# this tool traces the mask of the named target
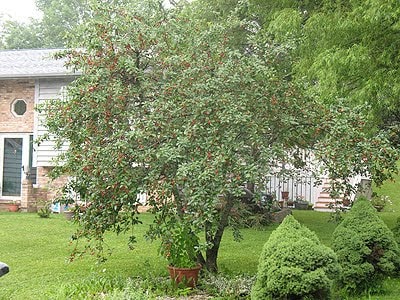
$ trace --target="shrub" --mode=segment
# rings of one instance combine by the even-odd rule
[[[51,209],[47,206],[43,207],[42,207],[38,209],[38,212],[37,212],[40,218],[49,218],[51,213]]]
[[[339,283],[347,293],[359,294],[365,291],[374,292],[381,288],[382,280],[387,276],[395,272],[399,262],[399,250],[393,234],[385,224],[378,216],[376,211],[368,200],[364,198],[360,198],[354,204],[347,217],[338,226],[334,232],[334,250],[338,257],[342,270]]]
[[[316,235],[307,228],[295,220],[293,216],[289,215],[284,220],[280,226],[272,233],[269,239],[264,246],[262,253],[260,257],[256,282],[252,290],[251,297],[253,300],[264,299],[325,299],[329,298],[330,290],[331,286],[339,271],[336,255],[331,249],[321,244]]]
[[[400,247],[400,218],[399,216],[396,220],[396,222],[395,226],[392,230],[392,231],[394,234],[395,239],[399,247]]]

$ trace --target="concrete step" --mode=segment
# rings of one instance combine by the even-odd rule
[[[313,207],[322,208],[326,208],[330,206],[330,204],[331,204],[333,203],[316,202]],[[334,206],[333,204],[332,206]]]
[[[315,203],[314,206],[314,210],[319,211],[329,212],[333,212],[335,209],[335,207],[339,207],[342,205],[337,205],[336,202],[336,200],[329,197],[319,197]],[[330,209],[329,205],[333,205],[332,206]],[[339,198],[338,200],[340,200]]]
[[[329,196],[319,196],[317,199],[317,201],[342,201],[343,198],[333,198]]]
[[[326,208],[314,208],[314,211],[323,212],[332,212],[336,211],[334,209]]]

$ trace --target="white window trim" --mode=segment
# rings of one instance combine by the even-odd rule
[[[26,113],[27,111],[28,105],[26,100],[21,98],[18,98],[14,100],[11,104],[11,112],[14,116],[19,118],[23,117]],[[26,106],[26,110],[25,111],[22,115],[18,115],[15,111],[15,105],[18,101],[22,101],[24,102]]]

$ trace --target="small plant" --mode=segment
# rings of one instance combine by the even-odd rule
[[[294,201],[294,205],[296,209],[300,209],[304,210],[308,209],[310,202],[306,201],[303,196],[296,196],[295,200]]]
[[[202,284],[202,289],[206,291],[206,293],[210,295],[214,295],[220,297],[219,299],[246,299],[245,297],[250,295],[252,287],[255,281],[255,276],[244,275],[242,274],[234,276],[230,276],[219,274],[221,273],[215,274],[206,272],[203,279]]]
[[[189,226],[183,223],[177,223],[167,229],[161,237],[162,241],[160,249],[160,253],[167,259],[170,266],[182,268],[190,268],[196,266],[197,249],[199,244],[198,237],[194,234]]]
[[[325,299],[329,298],[331,286],[338,275],[339,269],[335,253],[329,248],[321,244],[317,236],[307,228],[301,225],[293,216],[289,215],[284,220],[280,226],[273,232],[264,246],[259,262],[257,277],[256,281],[251,293],[251,299],[255,300],[274,299]]]
[[[100,299],[98,298],[104,299],[106,294],[115,294],[124,290],[124,286],[126,285],[126,280],[120,276],[113,274],[114,275],[105,274],[106,270],[104,269],[102,273],[100,272],[93,272],[90,276],[79,281],[73,282],[64,283],[51,297],[53,299]],[[145,299],[144,297],[139,299]]]
[[[270,224],[271,224],[272,220],[271,219],[271,213],[255,213],[247,217],[245,221],[246,221],[247,227],[258,229],[261,229]]]
[[[379,212],[383,210],[387,205],[392,205],[392,202],[388,196],[380,195],[374,192],[371,199],[371,203],[374,208]]]
[[[37,214],[38,212],[39,217],[42,218],[49,218],[52,211],[51,212],[50,206],[46,206],[39,208]]]
[[[37,202],[38,210],[37,214],[38,214],[40,218],[49,218],[51,213],[52,213],[51,206],[51,202],[44,200],[38,200]]]
[[[242,239],[239,229],[242,228],[254,228],[259,229],[263,228],[271,223],[271,214],[276,208],[279,210],[278,206],[273,206],[276,202],[274,196],[270,194],[265,193],[261,193],[254,198],[261,200],[259,201],[255,201],[250,204],[249,203],[239,202],[235,204],[233,208],[229,217],[229,226],[233,229],[236,242]]]
[[[370,201],[365,198],[359,198],[355,202],[347,217],[338,226],[334,232],[334,237],[333,246],[342,269],[341,275],[339,281],[340,285],[346,293],[355,294],[360,294],[366,292],[375,292],[381,290],[383,280],[395,272],[400,263],[400,254],[398,246],[394,238],[393,234],[382,220],[378,216]]]

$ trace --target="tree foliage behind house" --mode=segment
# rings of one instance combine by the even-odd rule
[[[308,83],[308,91],[318,96],[322,101],[332,103],[337,97],[346,99],[349,105],[357,105],[365,102],[372,107],[365,116],[374,119],[376,125],[391,132],[393,142],[399,143],[399,98],[400,93],[399,70],[399,30],[400,2],[391,0],[323,1],[280,1],[269,10],[262,10],[262,5],[256,6],[259,1],[255,0],[256,8],[260,8],[261,14],[264,18],[263,28],[260,32],[262,36],[284,45],[290,45],[294,56],[292,74],[294,78]]]
[[[265,175],[280,170],[283,162],[301,168],[307,168],[303,150],[314,150],[327,171],[335,170],[338,163],[347,165],[335,172],[335,178],[342,179],[360,172],[368,172],[379,182],[389,177],[395,166],[397,151],[389,147],[384,137],[379,135],[372,137],[365,131],[367,123],[355,123],[362,115],[355,109],[348,119],[346,111],[339,103],[328,108],[311,97],[305,97],[301,87],[284,78],[274,67],[274,49],[268,45],[255,43],[251,33],[247,31],[247,48],[238,49],[232,41],[230,33],[243,25],[240,6],[224,19],[217,22],[205,22],[200,18],[191,18],[199,12],[190,3],[166,11],[158,0],[137,1],[131,4],[103,3],[93,7],[93,14],[76,33],[69,50],[64,53],[70,66],[82,71],[82,75],[68,88],[68,99],[64,101],[51,101],[45,108],[49,133],[54,135],[60,145],[69,142],[69,150],[60,157],[60,164],[52,175],[68,174],[75,177],[79,186],[84,187],[86,200],[91,204],[80,220],[80,227],[74,238],[88,238],[92,243],[87,247],[102,250],[104,232],[111,230],[122,233],[137,223],[137,193],[146,192],[157,216],[147,236],[157,238],[168,230],[173,231],[176,223],[186,224],[195,235],[205,234],[204,244],[198,247],[204,251],[198,257],[212,271],[217,271],[217,255],[224,230],[230,223],[232,209],[239,204],[245,191],[243,187],[247,181],[263,189]],[[332,136],[358,148],[344,147],[336,142],[330,145]],[[368,152],[369,159],[364,159],[358,154]]]
[[[77,26],[90,16],[90,8],[89,4],[90,0],[36,0],[36,7],[42,14],[42,18],[38,19],[31,19],[27,22],[22,22],[14,20],[8,20],[4,21],[0,29],[2,41],[2,48],[7,49],[22,49],[45,48],[64,48],[69,33]]]

